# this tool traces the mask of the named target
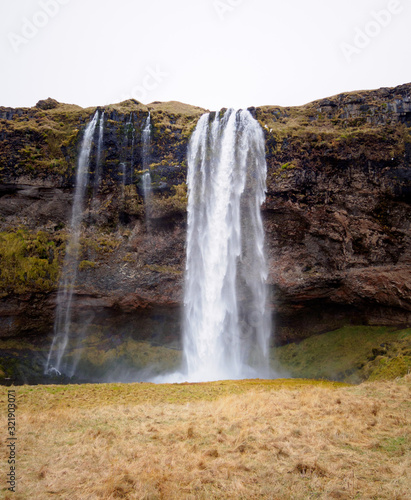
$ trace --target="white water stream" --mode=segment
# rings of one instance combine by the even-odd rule
[[[190,141],[188,153],[188,222],[184,309],[184,331],[183,335],[184,365],[182,372],[159,378],[155,381],[179,382],[183,381],[198,382],[227,379],[260,378],[270,378],[269,357],[269,344],[271,329],[270,315],[267,309],[267,263],[264,250],[264,232],[261,214],[261,205],[265,199],[266,179],[265,141],[263,132],[259,124],[248,111],[228,110],[225,114],[203,115],[199,121]]]
[[[83,218],[84,200],[88,183],[90,153],[92,147],[94,135],[99,116],[97,111],[85,130],[78,161],[69,236],[58,293],[56,315],[54,326],[54,335],[53,340],[45,368],[45,373],[58,374],[63,373],[69,376],[73,376],[75,367],[70,367],[63,363],[63,358],[69,341],[71,322],[72,299],[78,270],[78,263],[80,244],[81,225]]]

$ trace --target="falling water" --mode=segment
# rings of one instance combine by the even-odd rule
[[[264,250],[264,233],[260,209],[265,198],[266,178],[265,143],[262,129],[248,111],[229,110],[221,118],[218,112],[214,118],[209,114],[202,116],[191,139],[188,154],[188,221],[185,295],[184,354],[188,381],[202,381],[269,376],[269,359],[270,317],[267,311],[267,294],[266,290],[267,266]]]
[[[134,177],[134,165],[135,147],[136,131],[132,121],[132,113],[130,116],[129,122],[129,126],[132,127],[132,133],[131,150],[131,154],[130,173],[130,183],[133,183]]]
[[[149,112],[142,134],[142,158],[143,168],[146,172],[142,176],[142,188],[144,199],[145,210],[146,218],[146,224],[148,229],[151,209],[152,193],[152,183],[150,171],[151,142],[151,115]]]
[[[88,182],[89,160],[94,134],[98,120],[98,112],[96,112],[93,118],[86,127],[78,161],[75,188],[70,227],[70,234],[66,249],[64,264],[58,292],[56,316],[54,327],[54,337],[48,357],[45,369],[45,373],[58,373],[63,372],[69,376],[73,375],[66,365],[62,366],[62,359],[66,349],[69,339],[71,323],[71,310],[73,293],[78,270],[79,244],[81,225],[83,217],[84,199]]]
[[[122,186],[122,189],[123,199],[125,195],[125,188],[127,184],[127,168],[125,163],[123,162],[121,163],[120,164],[120,170]]]
[[[134,174],[134,142],[135,130],[133,124],[133,114],[131,113],[126,123],[125,127],[124,132],[120,154],[120,167],[121,171],[123,188],[131,183],[132,183]],[[130,152],[130,141],[131,143],[131,155]],[[131,136],[131,142],[130,139],[130,134]]]
[[[99,130],[97,150],[96,164],[94,180],[93,189],[93,201],[95,200],[97,195],[100,183],[101,168],[103,148],[104,130],[104,110],[100,116],[99,123]]]
[[[143,147],[142,156],[143,170],[149,170],[150,163],[151,149],[151,115],[149,111],[144,128],[142,132],[142,141]]]

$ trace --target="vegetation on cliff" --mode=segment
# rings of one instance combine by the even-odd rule
[[[400,329],[383,327],[347,326],[337,330],[319,335],[315,335],[298,343],[291,343],[272,350],[273,364],[293,377],[320,378],[356,383],[366,380],[393,379],[406,375],[411,371],[411,329]]]
[[[15,232],[0,232],[0,298],[12,294],[23,294],[37,292],[49,292],[55,289],[59,272],[58,251],[55,241],[50,240],[50,235],[43,231],[32,233],[22,229]]]
[[[179,167],[184,158],[184,153],[188,139],[199,118],[204,110],[177,102],[163,103],[156,103],[146,106],[134,100],[125,101],[121,103],[98,108],[88,108],[84,109],[74,105],[63,104],[51,99],[38,102],[35,108],[23,108],[15,109],[0,107],[0,181],[11,182],[19,178],[36,179],[51,185],[68,186],[72,185],[74,179],[78,149],[83,130],[87,122],[97,109],[106,112],[106,127],[113,133],[105,147],[106,172],[115,169],[121,159],[121,154],[115,156],[121,148],[128,121],[140,135],[149,111],[152,116],[154,148],[152,158],[153,166]],[[136,158],[135,174],[141,172],[140,158]],[[154,176],[161,175],[154,168]],[[180,179],[185,179],[185,174]]]

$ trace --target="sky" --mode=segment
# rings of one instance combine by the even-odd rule
[[[410,50],[411,46],[411,2],[406,0],[106,0],[0,0],[0,60],[2,71],[0,82],[0,106],[34,106],[38,100],[51,97],[61,102],[77,104],[83,107],[111,104],[132,98],[144,103],[175,100],[213,110],[225,107],[243,108],[251,106],[268,105],[294,106],[347,91],[389,87],[411,82]]]

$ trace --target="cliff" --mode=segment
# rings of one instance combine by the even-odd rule
[[[275,342],[283,343],[351,323],[379,325],[411,325],[411,207],[411,83],[397,88],[343,94],[302,106],[286,108],[267,106],[249,109],[265,130],[268,170],[267,199],[263,209],[270,269],[269,282],[276,328]],[[179,339],[185,253],[186,215],[186,151],[189,138],[204,110],[179,103],[155,103],[145,106],[134,100],[104,107],[105,123],[101,179],[98,189],[94,186],[97,150],[92,149],[89,194],[81,242],[81,262],[73,309],[79,324],[107,330],[112,337],[129,330],[138,338],[169,342]],[[65,250],[79,147],[84,129],[96,108],[84,109],[47,99],[33,108],[0,108],[0,337],[48,337],[52,331],[59,274]],[[155,191],[147,225],[142,193],[142,130],[149,111],[152,123],[152,149],[150,163]]]

